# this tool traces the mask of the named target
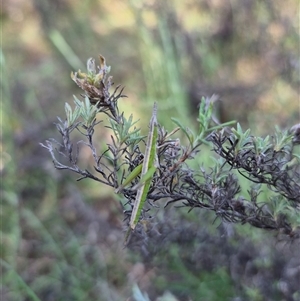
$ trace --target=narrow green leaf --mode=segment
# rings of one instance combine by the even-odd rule
[[[190,143],[191,146],[192,144],[193,146],[194,138],[191,134],[190,130],[182,125],[180,121],[175,118],[172,117],[171,119],[184,133],[188,139]]]

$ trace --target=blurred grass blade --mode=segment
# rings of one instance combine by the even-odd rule
[[[85,66],[69,45],[61,34],[61,33],[56,30],[52,30],[49,34],[49,37],[52,42],[55,46],[61,53],[69,64],[74,70],[80,69],[84,69],[86,67]]]
[[[14,281],[18,283],[18,287],[22,288],[24,290],[22,294],[25,292],[30,299],[28,300],[37,301],[42,301],[28,285],[18,273],[6,262],[0,258],[0,265],[8,270],[9,271],[5,274],[5,278],[2,278],[2,285],[5,281],[5,279],[9,274],[9,273],[13,274],[14,278],[13,276]]]
[[[135,301],[150,301],[150,300],[147,294],[143,294],[137,284],[134,284],[132,289],[133,293],[133,298],[134,296]]]

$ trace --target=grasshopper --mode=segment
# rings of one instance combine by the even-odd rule
[[[130,220],[130,226],[127,233],[125,239],[125,243],[132,229],[133,231],[139,221],[143,207],[147,197],[154,174],[158,167],[157,150],[158,127],[157,116],[157,106],[155,102],[153,109],[152,117],[151,117],[149,125],[149,134],[148,134],[145,152],[143,163],[136,167],[129,175],[123,185],[118,188],[116,192],[120,191],[141,173],[141,178],[139,183],[132,188],[137,190],[136,198],[135,200]]]
[[[141,180],[138,184],[136,188],[138,188],[136,198],[131,216],[130,222],[130,226],[133,231],[138,222],[151,184],[153,176],[155,172],[158,167],[157,152],[158,125],[157,120],[157,106],[155,102],[152,115],[149,125],[149,133],[147,139],[145,154],[141,172]]]

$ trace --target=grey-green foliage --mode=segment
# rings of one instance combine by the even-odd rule
[[[210,98],[202,98],[199,109],[199,130],[195,132],[184,125],[181,119],[172,119],[186,138],[187,144],[173,137],[178,128],[169,132],[158,124],[158,132],[156,143],[157,170],[151,176],[146,198],[150,206],[161,200],[169,200],[164,204],[179,203],[192,209],[198,208],[215,212],[216,216],[228,222],[239,223],[247,223],[255,227],[277,231],[292,236],[299,236],[299,209],[300,189],[298,180],[300,175],[299,158],[295,152],[297,141],[294,133],[276,129],[275,134],[264,137],[254,137],[249,129],[243,130],[240,124],[230,129],[231,122],[220,124],[214,117],[214,105],[217,99],[214,95]],[[124,96],[122,92],[110,94],[111,80],[102,75],[101,70],[105,73],[106,65],[104,57],[100,56],[101,67],[99,72],[79,73],[79,77],[73,74],[72,78],[87,94],[82,102],[75,97],[75,110],[66,104],[65,109],[68,121],[56,125],[63,138],[63,144],[49,139],[44,147],[50,151],[56,169],[68,169],[81,175],[80,179],[89,178],[111,187],[123,195],[123,200],[125,220],[130,220],[137,193],[137,184],[141,179],[138,173],[132,182],[128,181],[133,171],[144,163],[146,138],[141,133],[132,115],[128,119],[118,110],[118,100]],[[80,169],[78,165],[79,147],[75,152],[69,134],[74,130],[78,130],[88,141],[78,141],[88,146],[95,161],[94,170]],[[187,163],[198,155],[205,143],[213,146],[214,155],[219,156],[208,169],[203,167],[193,168]],[[107,149],[98,154],[97,147],[92,139],[97,125],[102,125],[104,115],[110,119],[110,125],[103,128],[109,132],[110,141],[106,143]],[[148,222],[148,209],[146,205],[139,217],[144,224],[139,226],[137,231],[144,231]],[[236,176],[236,172],[243,176],[249,187],[246,195],[241,189],[240,179]],[[259,195],[261,190],[268,190],[272,193],[260,201]],[[69,164],[61,164],[58,155],[68,158]],[[58,152],[53,147],[52,143],[57,143],[61,148]]]

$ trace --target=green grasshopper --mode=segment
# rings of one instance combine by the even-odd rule
[[[141,180],[138,184],[136,188],[138,188],[136,198],[131,216],[130,222],[130,226],[133,231],[138,222],[151,184],[153,176],[155,172],[158,167],[157,152],[158,125],[157,120],[157,106],[155,102],[154,104],[153,111],[151,119],[149,125],[149,134],[148,134],[144,160],[142,167],[141,176]]]
[[[133,180],[141,173],[141,179],[139,183],[132,188],[137,190],[136,197],[130,220],[130,227],[127,233],[125,239],[125,243],[132,229],[133,231],[139,221],[143,207],[147,197],[154,174],[158,167],[157,152],[158,125],[157,120],[157,106],[155,102],[152,115],[149,125],[149,134],[148,134],[145,152],[143,163],[136,167],[129,175],[126,180],[116,191],[116,193],[120,191]]]

